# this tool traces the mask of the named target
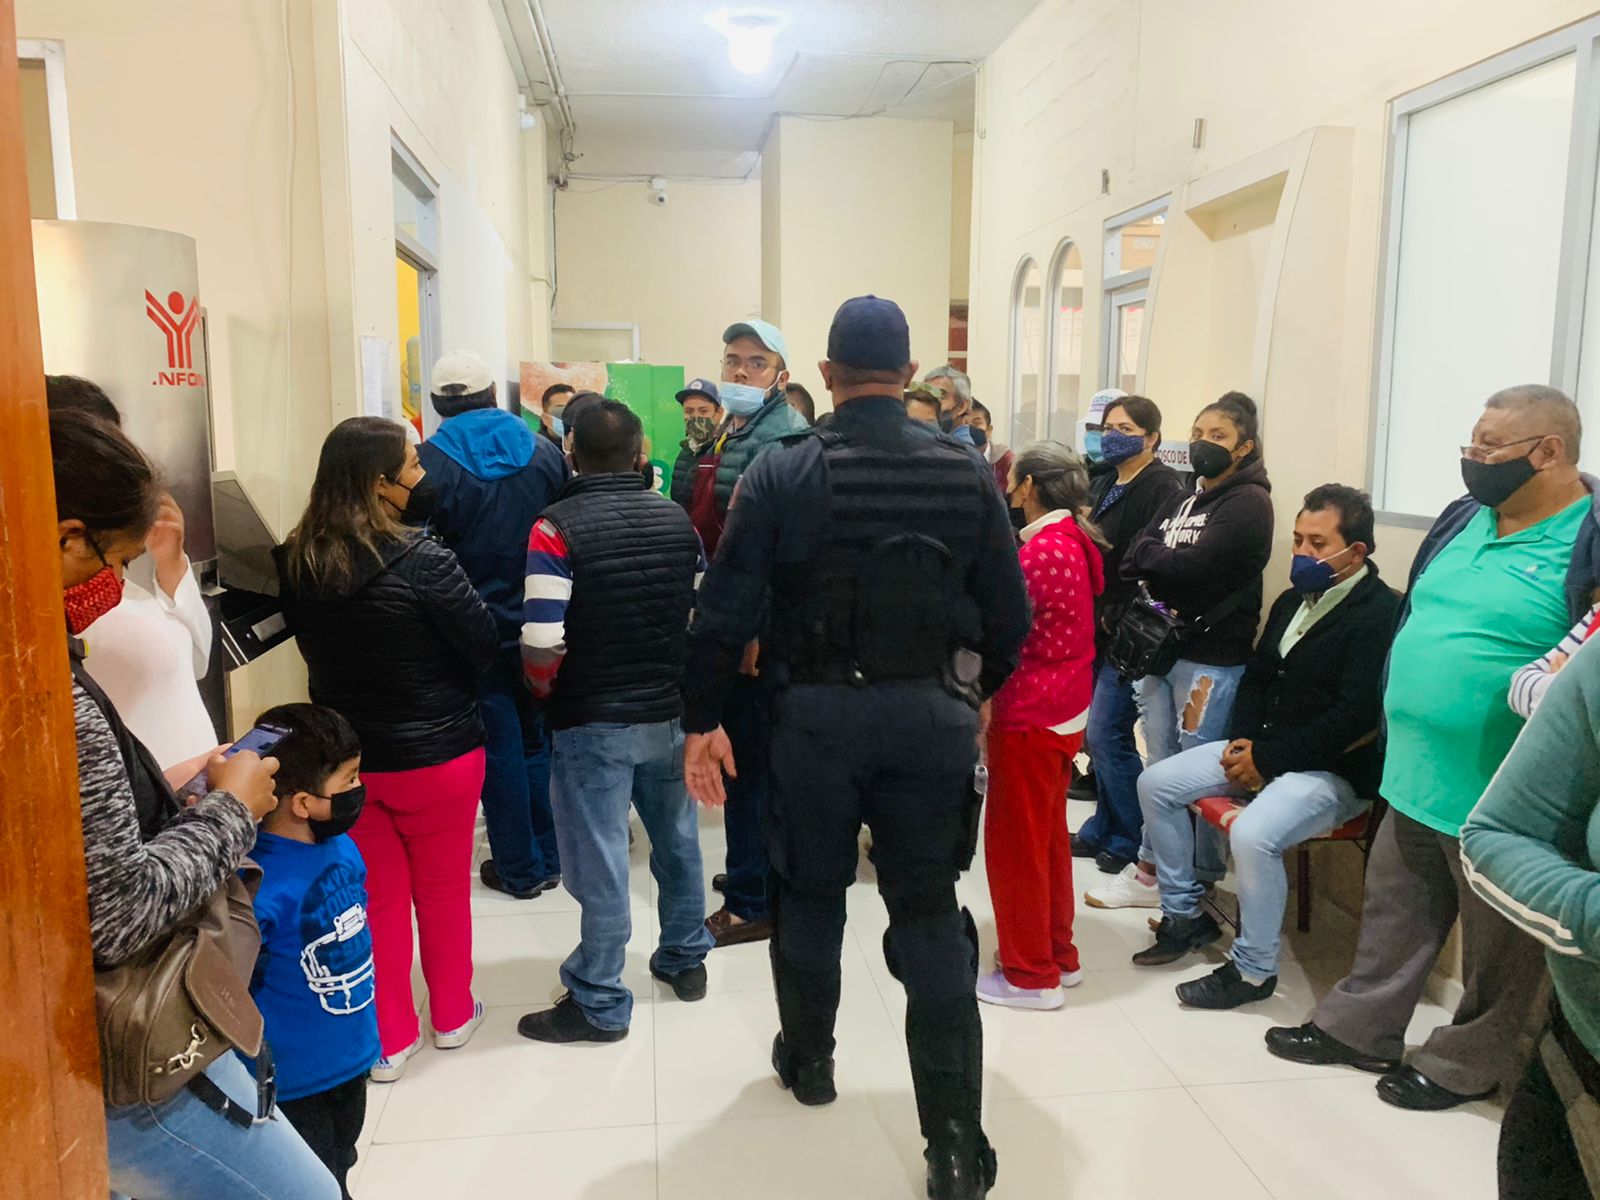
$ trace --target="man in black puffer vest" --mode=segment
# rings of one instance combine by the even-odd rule
[[[559,972],[568,992],[554,1008],[524,1016],[519,1033],[544,1042],[615,1042],[627,1035],[634,998],[621,979],[631,927],[628,876],[629,803],[636,805],[652,846],[651,865],[660,893],[661,940],[649,968],[683,1000],[700,1000],[706,993],[705,957],[710,949],[697,817],[684,785],[681,679],[700,542],[685,511],[645,485],[641,422],[623,403],[597,398],[573,420],[573,456],[578,473],[536,522],[529,543],[521,649],[530,689],[546,703],[546,719],[553,731],[552,796],[565,885],[582,907],[581,941]]]

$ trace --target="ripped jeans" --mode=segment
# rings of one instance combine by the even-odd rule
[[[1135,687],[1147,752],[1147,768],[1185,751],[1214,742],[1226,741],[1234,702],[1245,665],[1218,667],[1180,659],[1165,677],[1145,676]],[[1196,831],[1195,853],[1196,879],[1213,884],[1225,875],[1228,850],[1226,835],[1201,822]],[[1155,863],[1149,824],[1146,820],[1138,860],[1145,865]]]

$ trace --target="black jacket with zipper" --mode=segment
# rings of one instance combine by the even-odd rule
[[[1283,657],[1277,652],[1282,638],[1299,613],[1304,597],[1292,588],[1278,598],[1240,684],[1230,718],[1230,738],[1252,739],[1254,764],[1267,780],[1294,771],[1328,771],[1346,778],[1363,797],[1376,797],[1382,774],[1382,753],[1377,736],[1382,714],[1382,673],[1398,623],[1401,598],[1380,578],[1376,564],[1369,562],[1369,573]]]
[[[1123,610],[1136,594],[1137,582],[1121,578],[1119,572],[1120,565],[1133,540],[1141,534],[1169,501],[1184,491],[1183,479],[1173,468],[1159,461],[1152,461],[1131,480],[1122,495],[1109,507],[1093,519],[1110,545],[1103,553],[1106,587],[1096,601],[1097,625],[1102,637],[1112,629]],[[1091,473],[1091,509],[1096,508],[1116,481],[1116,467],[1099,463]]]
[[[452,552],[439,541],[417,534],[383,544],[381,556],[357,547],[357,571],[348,586],[327,592],[295,588],[287,570],[284,546],[275,551],[286,615],[308,667],[310,699],[343,714],[361,739],[363,770],[385,772],[440,765],[484,745],[485,737],[477,705],[479,682],[496,657],[500,640],[495,621]]]
[[[1200,620],[1238,592],[1238,601],[1207,630],[1190,630],[1183,639],[1181,658],[1210,666],[1239,666],[1249,660],[1262,606],[1262,574],[1270,558],[1274,516],[1265,464],[1257,458],[1214,487],[1176,493],[1169,497],[1146,530],[1135,538],[1122,559],[1119,573],[1124,580],[1146,582],[1152,596],[1192,623]]]

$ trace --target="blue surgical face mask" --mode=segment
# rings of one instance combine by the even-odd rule
[[[1354,547],[1349,546],[1326,559],[1319,559],[1311,555],[1297,554],[1293,556],[1290,573],[1290,581],[1295,590],[1303,594],[1317,595],[1327,591],[1335,584],[1337,570],[1331,565],[1332,561],[1349,552]]]
[[[1099,436],[1099,446],[1102,459],[1109,464],[1118,465],[1136,456],[1144,450],[1146,440],[1142,436],[1124,433],[1115,429],[1103,431]]]
[[[560,417],[551,417],[551,429],[557,439],[559,440],[564,438],[565,431],[564,420]]]
[[[1097,429],[1092,429],[1085,432],[1085,452],[1090,458],[1100,459],[1102,455],[1102,442],[1103,438],[1102,431]]]
[[[732,416],[743,418],[752,416],[764,406],[768,394],[767,390],[749,385],[728,382],[720,385],[719,389],[722,406]]]

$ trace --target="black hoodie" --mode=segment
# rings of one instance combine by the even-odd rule
[[[1119,572],[1124,580],[1144,580],[1153,596],[1191,621],[1206,615],[1236,591],[1244,590],[1236,606],[1207,633],[1193,632],[1184,639],[1182,658],[1211,666],[1238,666],[1249,660],[1262,605],[1262,574],[1270,558],[1274,516],[1265,464],[1257,458],[1214,487],[1173,495],[1124,555]]]
[[[1174,496],[1187,493],[1181,476],[1169,466],[1155,459],[1128,482],[1123,494],[1107,508],[1094,516],[1094,521],[1110,545],[1103,555],[1106,582],[1104,591],[1095,601],[1101,632],[1108,632],[1136,592],[1136,582],[1119,577],[1120,565],[1129,547]],[[1091,469],[1090,504],[1096,509],[1116,481],[1117,467],[1107,464],[1097,464]]]
[[[308,667],[310,698],[344,715],[361,739],[363,770],[385,772],[440,765],[484,745],[484,732],[477,707],[478,682],[496,658],[500,639],[495,622],[453,553],[439,541],[419,535],[386,544],[381,558],[360,547],[356,576],[349,586],[331,594],[296,590],[286,569],[284,546],[275,551],[286,617]]]

